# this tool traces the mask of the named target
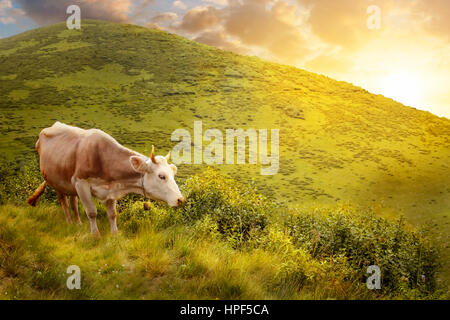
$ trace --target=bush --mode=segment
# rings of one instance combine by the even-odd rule
[[[284,222],[296,245],[307,250],[314,258],[323,259],[331,257],[345,257],[350,267],[359,272],[361,282],[367,278],[366,270],[369,265],[376,265],[380,267],[382,275],[382,284],[383,292],[389,291],[393,293],[398,293],[405,289],[418,289],[420,293],[427,294],[436,289],[436,273],[440,265],[438,252],[430,243],[423,232],[413,231],[408,231],[402,218],[392,222],[380,217],[375,216],[372,211],[362,211],[350,206],[343,206],[334,210],[327,210],[308,212],[296,211]]]
[[[265,228],[268,222],[268,215],[273,210],[270,202],[261,195],[257,194],[253,188],[241,185],[232,179],[223,176],[210,168],[201,174],[189,178],[181,187],[187,202],[180,208],[171,208],[157,202],[149,202],[148,210],[144,210],[144,202],[133,195],[126,197],[119,202],[120,213],[119,218],[125,228],[132,234],[136,233],[145,222],[149,222],[157,229],[163,229],[178,224],[186,224],[194,227],[197,231],[210,234],[214,233],[227,241],[235,248],[239,247],[249,239],[251,235],[257,233]]]
[[[9,161],[5,159],[0,159],[0,204],[3,204],[7,202],[12,202],[18,204],[23,204],[28,199],[44,180],[40,172],[38,162],[36,158],[32,158],[34,159],[25,161],[18,166],[17,162]],[[51,188],[47,187],[43,195],[39,199],[39,201],[50,202],[55,202],[57,199],[56,192]]]
[[[182,188],[186,197],[186,201],[181,210],[181,214],[185,222],[191,222],[208,218],[214,229],[236,247],[248,240],[251,234],[264,229],[268,222],[268,218],[274,209],[273,204],[263,196],[255,192],[254,188],[242,185],[230,178],[224,177],[214,170],[209,168],[200,175],[193,176],[186,181]]]
[[[161,230],[180,223],[182,221],[179,212],[163,204],[155,202],[145,202],[133,195],[129,195],[121,200],[119,203],[119,222],[122,228],[130,235],[134,235],[145,226],[150,225],[157,230]],[[144,210],[144,204],[146,204],[148,208]]]

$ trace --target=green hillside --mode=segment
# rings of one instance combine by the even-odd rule
[[[84,20],[81,30],[67,30],[64,23],[38,29],[0,40],[0,150],[8,162],[12,160],[19,165],[34,154],[34,145],[40,129],[59,121],[85,128],[96,127],[109,133],[126,146],[148,153],[153,143],[159,153],[166,153],[174,144],[169,138],[176,128],[192,129],[195,120],[202,120],[204,129],[249,128],[280,128],[280,169],[276,176],[260,176],[260,165],[223,165],[216,168],[243,182],[253,180],[262,193],[280,202],[302,205],[316,203],[327,205],[348,201],[365,206],[373,206],[376,211],[402,213],[412,222],[431,222],[442,235],[441,243],[449,243],[450,185],[450,120],[408,107],[380,95],[374,95],[361,88],[289,66],[270,63],[254,57],[241,56],[200,44],[166,32],[136,26]],[[204,166],[182,165],[178,169],[181,182]]]

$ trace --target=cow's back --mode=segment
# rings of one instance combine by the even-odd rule
[[[105,182],[136,177],[140,175],[132,169],[129,160],[129,156],[138,154],[122,146],[114,139],[110,136],[102,131],[97,129],[92,129],[86,130],[70,126],[57,122],[52,126],[41,131],[36,147],[40,157],[40,164],[41,172],[45,180],[54,188],[58,191],[68,194],[77,194],[73,184],[73,179],[97,179]]]

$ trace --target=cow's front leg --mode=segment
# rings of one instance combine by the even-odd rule
[[[106,203],[108,217],[109,219],[111,229],[111,233],[114,234],[118,231],[116,219],[117,214],[116,213],[116,200],[112,199],[108,199]]]
[[[75,183],[75,187],[78,195],[86,211],[86,214],[90,222],[90,226],[91,234],[99,236],[100,234],[96,223],[97,209],[93,201],[92,200],[92,196],[90,186],[88,182],[83,180],[80,180]]]

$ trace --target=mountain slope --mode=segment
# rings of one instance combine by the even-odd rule
[[[291,67],[267,62],[254,57],[244,57],[193,42],[169,33],[136,26],[84,20],[81,30],[67,30],[64,23],[34,30],[0,41],[0,150],[9,159],[22,159],[34,154],[34,144],[39,131],[57,120],[86,128],[95,127],[105,130],[126,146],[148,153],[153,143],[160,153],[167,152],[174,144],[169,138],[176,128],[186,128],[192,133],[194,120],[203,120],[203,129],[217,128],[225,132],[225,128],[280,128],[280,170],[276,176],[260,176],[260,165],[223,165],[218,168],[245,182],[253,178],[262,192],[279,200],[299,204],[350,201],[365,205],[375,205],[403,212],[414,222],[433,221],[444,233],[444,241],[448,243],[450,203],[449,163],[450,157],[450,120],[408,107],[380,95],[374,95],[358,87]],[[181,180],[203,166],[181,165],[179,169]]]

